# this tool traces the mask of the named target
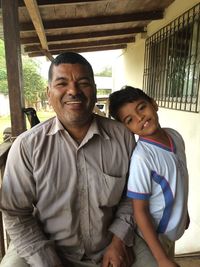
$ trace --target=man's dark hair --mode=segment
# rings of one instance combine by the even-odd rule
[[[121,89],[110,94],[109,99],[109,114],[114,118],[117,120],[119,120],[118,115],[118,111],[124,104],[131,103],[138,100],[143,99],[149,102],[153,101],[152,100],[145,92],[140,89],[132,87],[133,86],[125,86],[121,88]]]
[[[77,53],[71,52],[64,52],[56,57],[51,63],[48,74],[48,78],[49,84],[52,80],[52,72],[53,66],[57,66],[61,64],[79,64],[87,66],[88,69],[91,74],[91,76],[93,79],[94,81],[94,75],[92,67],[90,63],[81,55]]]

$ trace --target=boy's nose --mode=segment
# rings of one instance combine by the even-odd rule
[[[144,116],[145,115],[137,113],[136,116],[136,117],[139,123],[140,122],[143,120]]]

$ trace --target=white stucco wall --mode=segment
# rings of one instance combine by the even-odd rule
[[[120,55],[115,59],[112,66],[113,84],[113,91],[119,90],[120,88],[126,84],[125,81],[126,81],[125,76],[125,69],[124,67],[126,66],[125,61],[124,54],[125,56],[126,52],[125,50],[122,50]]]
[[[8,95],[6,95],[0,94],[0,116],[9,115],[10,113],[9,103],[9,99]]]
[[[141,88],[142,86],[143,76],[140,74],[143,73],[144,65],[144,55],[145,39],[139,33],[136,37],[137,41],[136,42],[132,44],[128,44],[127,49],[124,50],[119,57],[118,57],[113,65],[113,72],[114,80],[113,89],[114,91],[119,90],[122,86],[127,85],[129,85]]]
[[[159,114],[160,122],[162,127],[171,127],[175,129],[180,132],[183,137],[185,141],[186,152],[188,169],[189,173],[189,197],[188,208],[191,222],[188,230],[184,234],[181,239],[176,242],[176,253],[183,253],[196,251],[200,251],[200,198],[199,194],[200,182],[200,114],[185,112],[181,111],[177,111],[160,108],[158,114]]]
[[[184,253],[200,251],[200,198],[199,194],[200,184],[200,113],[194,113],[164,109],[163,108],[158,110],[161,126],[166,127],[171,127],[179,131],[182,135],[185,141],[189,176],[189,201],[188,205],[191,222],[188,230],[184,234],[182,238],[176,242],[176,253]],[[135,43],[129,44],[127,48],[116,61],[113,70],[115,80],[113,90],[118,90],[121,86],[126,84],[141,88],[142,88],[143,73],[144,67],[144,57],[145,39],[138,35]],[[147,36],[150,36],[190,8],[199,3],[197,0],[175,0],[165,11],[164,19],[150,23],[147,29]]]

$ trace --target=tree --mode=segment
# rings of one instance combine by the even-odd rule
[[[95,76],[110,77],[112,77],[112,67],[110,66],[106,66],[101,72],[97,73],[95,73]]]
[[[23,73],[23,77],[24,95],[27,106],[35,106],[36,102],[41,100],[44,101],[45,93],[46,90],[45,87],[46,82],[40,74],[39,67],[40,69],[39,63],[25,56],[22,57]],[[7,73],[6,69],[5,54],[4,43],[1,39],[0,42],[0,93],[7,94],[8,94]]]
[[[6,65],[5,58],[5,53],[4,44],[2,40],[0,40],[0,93],[7,94],[8,90],[7,77]]]
[[[45,86],[46,82],[41,76],[39,72],[39,63],[38,63],[31,59],[27,57],[23,57],[23,68],[24,88],[24,92],[25,100],[27,104],[27,106],[35,106],[38,101],[44,101],[44,97],[46,94],[46,90]]]

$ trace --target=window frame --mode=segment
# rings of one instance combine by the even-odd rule
[[[143,80],[143,88],[147,93],[150,96],[155,99],[160,107],[191,112],[199,112],[199,106],[200,68],[200,4],[198,4],[164,27],[148,38],[146,39],[145,46],[144,71]]]

